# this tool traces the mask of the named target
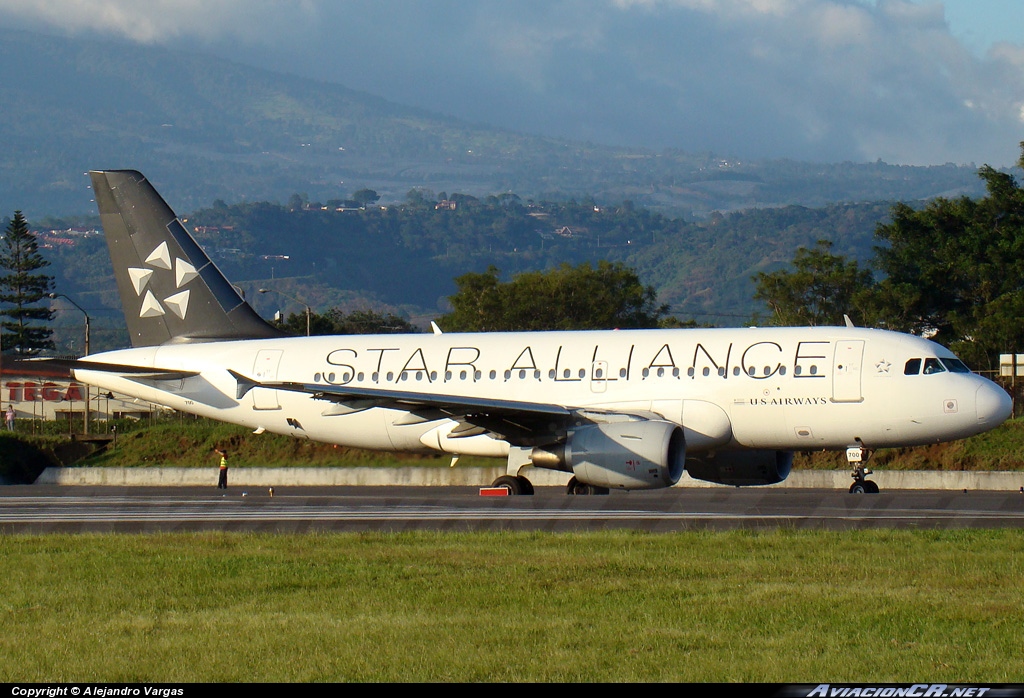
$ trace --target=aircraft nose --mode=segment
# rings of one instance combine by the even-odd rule
[[[994,383],[986,382],[977,389],[976,400],[978,422],[990,428],[1000,424],[1010,417],[1012,413],[1013,401],[1007,392]]]

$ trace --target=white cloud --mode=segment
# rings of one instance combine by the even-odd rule
[[[227,34],[249,38],[268,38],[273,28],[289,23],[297,14],[301,22],[315,12],[317,2],[313,0],[278,2],[270,0],[105,0],[0,0],[0,14],[44,24],[69,32],[92,30],[111,33],[144,43],[163,42],[183,36],[211,38]]]
[[[1012,163],[1021,139],[1021,96],[1024,92],[1024,47],[998,43],[984,56],[975,55],[950,33],[942,3],[897,0],[444,0],[422,3],[405,0],[149,0],[0,0],[0,18],[16,18],[69,31],[105,32],[146,42],[184,41],[234,59],[339,82],[399,101],[510,128],[599,141],[755,156],[938,163],[946,161]]]

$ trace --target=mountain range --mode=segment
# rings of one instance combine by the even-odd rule
[[[910,200],[982,191],[972,166],[907,167],[880,162],[827,164],[790,161],[748,161],[739,156],[712,153],[654,152],[517,133],[405,106],[335,84],[266,71],[217,58],[128,43],[63,38],[8,29],[0,40],[0,207],[3,212],[19,209],[32,216],[92,213],[85,172],[90,169],[129,168],[144,171],[176,209],[188,211],[216,201],[283,201],[296,192],[317,200],[337,199],[365,186],[379,192],[384,203],[402,201],[413,188],[478,195],[511,191],[522,197],[568,197],[589,195],[601,202],[631,201],[679,216],[705,217],[711,212],[794,204],[818,206],[837,201]]]

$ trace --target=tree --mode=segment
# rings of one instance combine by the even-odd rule
[[[634,271],[621,264],[601,261],[595,269],[588,262],[575,267],[565,264],[552,270],[519,274],[511,282],[499,282],[497,268],[492,266],[484,273],[470,273],[457,278],[458,292],[449,298],[454,311],[440,319],[439,325],[446,331],[496,331],[654,328],[668,311],[667,306],[656,306],[656,294],[652,286],[643,286]]]
[[[0,251],[0,268],[5,272],[0,278],[0,302],[10,306],[0,312],[5,319],[1,324],[0,347],[22,354],[29,355],[54,347],[51,337],[53,329],[42,324],[52,320],[53,313],[48,307],[37,305],[53,290],[53,277],[39,272],[50,264],[39,254],[36,240],[29,229],[28,224],[21,211],[15,211],[14,217],[6,229]]]
[[[770,274],[760,273],[754,277],[756,284],[755,299],[765,301],[772,311],[772,324],[788,326],[842,325],[844,314],[857,314],[860,322],[870,322],[868,307],[868,293],[874,281],[870,270],[860,269],[857,261],[847,261],[844,256],[831,254],[832,242],[820,239],[813,249],[799,248],[792,263],[795,271],[781,270]]]
[[[986,185],[987,195],[979,200],[938,198],[919,209],[900,202],[892,207],[889,222],[877,225],[874,265],[882,280],[872,284],[870,273],[831,253],[831,244],[821,240],[814,250],[799,249],[793,263],[796,270],[757,275],[756,297],[769,303],[779,324],[838,323],[843,312],[856,309],[863,324],[928,336],[945,345],[976,368],[995,368],[999,353],[1024,351],[1024,250],[1024,191],[1011,175],[984,165],[978,173]],[[1024,168],[1024,142],[1018,164]]]
[[[380,198],[380,196],[375,190],[364,188],[356,191],[352,196],[352,200],[356,202],[358,206],[367,206],[377,202]]]
[[[901,203],[893,207],[891,222],[877,227],[876,236],[883,244],[876,248],[875,266],[885,275],[873,297],[889,328],[927,335],[946,345],[976,367],[995,367],[999,353],[1024,351],[1024,326],[1019,322],[1024,305],[1024,192],[1012,176],[984,165],[978,172],[986,185],[987,195],[982,200],[937,198],[919,211]],[[1024,142],[1019,164],[1024,166]]]
[[[327,318],[331,321],[333,328],[332,334],[403,334],[420,332],[417,328],[405,319],[392,313],[380,313],[370,310],[359,310],[344,314],[337,307],[326,312]]]
[[[380,313],[369,310],[357,310],[346,314],[337,308],[332,308],[324,313],[310,313],[310,335],[382,334],[416,333],[420,330],[403,318],[392,313]],[[287,318],[273,324],[286,332],[299,336],[306,334],[306,313],[290,313]]]

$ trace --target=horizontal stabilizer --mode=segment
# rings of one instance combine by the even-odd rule
[[[133,379],[164,380],[180,380],[198,375],[199,371],[187,371],[183,370],[108,363],[83,360],[52,358],[31,359],[31,363],[38,363],[72,372],[79,371],[92,371],[118,375]]]

